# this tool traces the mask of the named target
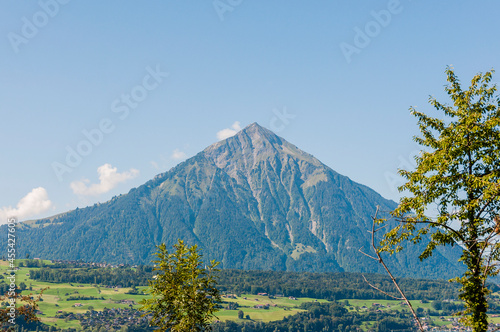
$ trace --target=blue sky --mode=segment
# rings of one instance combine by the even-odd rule
[[[434,115],[428,102],[429,94],[448,102],[444,90],[446,65],[452,65],[465,85],[475,73],[500,67],[500,44],[497,37],[499,4],[493,1],[472,2],[460,1],[425,2],[416,0],[364,1],[249,1],[245,0],[123,1],[77,1],[73,0],[3,1],[0,16],[0,111],[2,127],[0,131],[0,219],[16,213],[21,220],[42,217],[107,200],[147,181],[218,140],[217,134],[220,130],[242,127],[257,122],[313,155],[338,172],[374,189],[387,198],[398,200],[396,169],[412,167],[411,155],[419,148],[411,139],[417,132],[416,122],[407,109],[412,106]],[[68,157],[69,151],[80,151],[79,157]]]

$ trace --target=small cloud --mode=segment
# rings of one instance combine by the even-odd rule
[[[43,187],[35,188],[18,202],[15,208],[10,207],[4,207],[0,209],[0,224],[7,223],[7,219],[14,217],[19,220],[26,219],[30,217],[35,216],[48,210],[52,207],[52,202],[49,200],[47,192]]]
[[[156,161],[152,161],[150,162],[153,168],[158,169],[160,168],[158,163]]]
[[[92,184],[88,187],[89,179],[84,179],[80,181],[73,181],[70,186],[74,193],[80,195],[90,196],[102,194],[108,192],[114,188],[120,183],[136,177],[139,173],[139,171],[135,169],[131,169],[126,172],[118,173],[116,167],[114,168],[109,164],[104,164],[97,169],[99,176],[100,183],[96,184]]]
[[[183,153],[185,152],[178,150],[180,149],[175,149],[170,157],[175,160],[185,159],[186,157],[186,153]]]
[[[232,128],[227,128],[217,132],[217,136],[218,140],[223,140],[233,136],[243,128],[240,127],[240,123],[239,121],[235,121],[231,127]]]

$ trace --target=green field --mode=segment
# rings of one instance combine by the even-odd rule
[[[58,283],[51,283],[35,281],[29,278],[29,271],[37,268],[22,267],[16,273],[16,283],[18,287],[23,281],[28,288],[22,292],[24,296],[30,294],[36,295],[43,289],[48,287],[43,294],[43,301],[39,302],[40,318],[43,323],[60,328],[81,328],[78,320],[72,320],[56,317],[60,312],[77,313],[84,313],[91,309],[100,311],[106,308],[141,308],[139,301],[149,296],[142,294],[136,295],[126,294],[131,288],[108,288],[102,285]],[[259,321],[266,322],[278,320],[305,310],[298,308],[304,302],[327,302],[329,301],[310,298],[271,297],[247,294],[232,295],[230,296],[223,295],[223,307],[228,306],[232,302],[237,303],[237,308],[232,310],[222,309],[216,314],[218,320],[223,321],[231,320],[236,322],[253,321]],[[342,299],[337,301],[344,305],[350,311],[385,310],[408,310],[407,306],[402,301],[388,300],[370,300]],[[450,317],[431,317],[433,326],[442,326],[451,325]],[[412,304],[416,311],[419,307],[425,310],[432,309],[432,302],[413,301]],[[0,260],[0,275],[6,277],[8,268],[8,262]],[[91,296],[99,299],[83,300],[66,300],[72,296]],[[243,311],[244,318],[239,320],[238,315],[239,310]],[[373,322],[362,326],[365,330],[372,326]],[[492,321],[500,323],[500,317],[494,317]],[[147,287],[137,287],[140,293]],[[259,305],[263,305],[268,308],[258,308]],[[76,303],[83,304],[76,308]],[[122,301],[134,301],[125,303]]]
[[[242,320],[238,319],[238,311],[242,310],[245,316],[249,315],[250,319],[256,321],[261,321],[266,322],[276,320],[280,320],[287,316],[292,315],[303,310],[297,308],[301,303],[308,302],[328,302],[325,300],[318,300],[310,298],[300,298],[293,300],[288,298],[280,297],[271,299],[267,296],[263,296],[247,294],[241,294],[241,297],[231,298],[222,298],[226,302],[235,302],[239,306],[237,310],[222,310],[217,313],[217,317],[222,321],[226,320],[245,321],[245,319]],[[269,305],[269,309],[255,308],[256,305]]]
[[[87,284],[51,283],[35,281],[29,278],[29,271],[36,268],[31,268],[21,267],[16,273],[16,284],[19,286],[22,281],[32,290],[27,289],[22,292],[23,295],[39,294],[41,290],[48,287],[44,292],[42,297],[43,301],[39,302],[39,309],[42,313],[38,315],[44,323],[62,328],[80,328],[80,323],[76,320],[67,320],[55,317],[58,311],[62,311],[76,313],[83,313],[88,311],[90,306],[97,310],[101,310],[105,308],[128,308],[130,304],[119,303],[119,301],[126,300],[131,300],[135,302],[134,308],[138,309],[141,306],[137,303],[148,295],[137,295],[125,294],[130,288],[113,288],[97,287]],[[80,296],[86,296],[103,297],[103,300],[65,300],[72,296]],[[8,262],[4,261],[0,261],[0,275],[7,276]],[[78,307],[74,307],[75,303],[80,303],[84,306]],[[139,291],[146,287],[137,287]],[[51,261],[45,261],[47,264]]]
[[[36,295],[43,289],[48,287],[43,294],[43,301],[39,302],[40,318],[43,323],[61,328],[80,328],[79,320],[67,320],[55,317],[59,311],[75,313],[85,313],[90,307],[97,311],[107,308],[127,308],[131,306],[137,310],[142,306],[138,303],[144,298],[150,297],[143,294],[137,295],[125,294],[131,288],[108,288],[101,286],[86,284],[53,283],[41,282],[30,279],[28,273],[36,268],[21,267],[16,273],[16,283],[19,287],[21,281],[25,283],[29,289],[22,291],[23,295],[31,294]],[[222,298],[226,302],[237,302],[239,307],[235,310],[229,310],[221,309],[217,314],[217,318],[221,321],[229,320],[240,321],[246,321],[238,319],[238,311],[242,310],[245,316],[249,316],[251,321],[258,321],[267,322],[275,320],[279,320],[303,310],[296,308],[303,302],[327,302],[323,300],[317,300],[309,298],[301,298],[294,300],[287,298],[281,298],[271,299],[266,296],[243,294],[236,299],[228,298]],[[71,296],[92,296],[100,300],[66,300]],[[7,276],[8,262],[0,260],[0,275]],[[270,304],[268,309],[254,307],[259,304]],[[131,300],[135,304],[119,303],[124,300]],[[136,287],[140,292],[147,287]],[[75,307],[75,303],[81,303],[82,307]],[[50,265],[50,260],[44,262]]]

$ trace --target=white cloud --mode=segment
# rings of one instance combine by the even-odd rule
[[[96,184],[92,184],[88,187],[89,179],[84,179],[80,181],[74,181],[69,185],[75,194],[89,196],[102,194],[108,192],[114,188],[120,183],[136,177],[139,173],[139,171],[135,169],[131,169],[126,172],[118,173],[116,167],[114,168],[109,164],[104,164],[97,169],[99,176],[100,183]]]
[[[150,162],[153,168],[158,169],[160,168],[158,163],[156,161],[152,161]]]
[[[186,157],[186,153],[183,153],[185,152],[178,150],[180,149],[175,149],[170,157],[175,160],[185,159]]]
[[[218,140],[223,140],[225,139],[233,136],[243,128],[240,127],[240,123],[239,121],[235,121],[231,127],[232,128],[227,128],[217,132],[217,136]]]
[[[47,192],[43,187],[35,188],[18,202],[15,208],[10,207],[4,207],[0,209],[0,224],[7,223],[7,218],[15,217],[19,220],[24,220],[30,217],[35,216],[41,213],[46,211],[52,207],[52,202],[49,200]]]

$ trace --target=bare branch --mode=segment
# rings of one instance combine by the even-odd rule
[[[362,276],[365,281],[369,286],[390,297],[397,300],[404,300],[404,298],[402,297],[397,297],[390,294],[386,292],[375,286],[369,282],[367,280],[363,274]]]
[[[409,308],[417,324],[420,331],[424,332],[424,330],[419,319],[414,310],[410,302],[400,287],[396,280],[383,260],[378,249],[375,244],[375,226],[379,209],[378,205],[374,217],[372,217],[373,221],[372,223],[371,240],[371,244],[374,251],[378,258],[371,257],[378,261],[384,268],[401,296],[400,299],[405,301]],[[371,287],[380,291],[384,294],[393,298],[397,298],[383,291],[372,285],[368,282],[364,276],[363,277],[365,280]],[[370,257],[372,256],[366,255]]]
[[[375,230],[375,233],[381,230],[382,229],[387,227],[389,225],[385,225]]]
[[[370,255],[365,253],[360,249],[362,249],[361,247],[358,251],[364,255],[368,257],[377,261],[379,261],[379,259]]]

